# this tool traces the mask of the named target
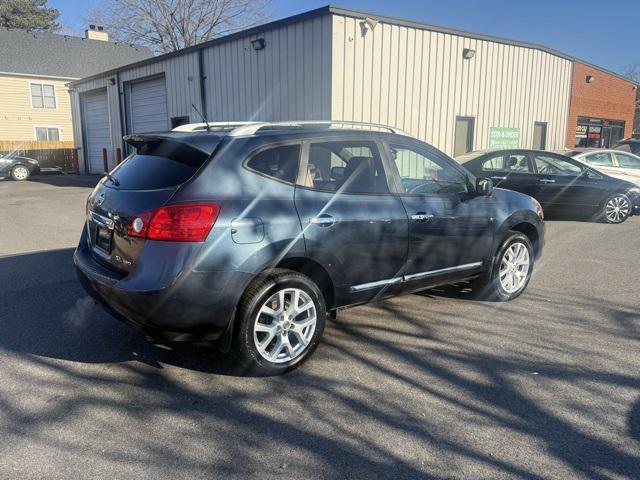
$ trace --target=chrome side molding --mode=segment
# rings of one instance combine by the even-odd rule
[[[350,287],[350,291],[354,293],[362,291],[405,282],[422,279],[441,274],[449,273],[473,269],[481,266],[483,262],[480,261],[476,262],[449,267],[440,269],[396,277],[357,285]]]

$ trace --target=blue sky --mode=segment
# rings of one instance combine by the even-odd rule
[[[615,2],[603,0],[422,0],[367,0],[334,0],[334,5],[462,29],[539,43],[615,71],[621,71],[625,66],[640,62],[640,37],[637,32],[640,25],[640,0],[619,0]],[[49,5],[61,10],[63,23],[75,33],[80,33],[84,27],[82,18],[90,7],[99,0],[49,0]],[[276,19],[326,5],[329,1],[303,0],[273,0],[273,18]]]

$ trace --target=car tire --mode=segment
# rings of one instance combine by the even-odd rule
[[[616,193],[607,198],[601,210],[600,217],[603,222],[611,224],[620,224],[627,220],[631,214],[632,206],[631,202],[625,194],[620,193]]]
[[[30,171],[29,170],[26,166],[22,165],[15,165],[11,170],[11,176],[13,180],[18,181],[24,181],[28,179],[30,175]]]
[[[278,375],[295,368],[310,356],[316,347],[322,335],[326,321],[327,313],[324,298],[319,288],[311,279],[297,272],[281,269],[275,269],[253,281],[243,294],[236,315],[233,355],[239,360],[240,371],[245,374],[264,376]],[[292,306],[297,299],[297,307]]]
[[[518,232],[511,232],[499,249],[495,257],[491,271],[472,282],[472,287],[478,299],[493,301],[509,301],[518,297],[526,288],[530,280],[533,271],[535,255],[531,241],[526,235]]]

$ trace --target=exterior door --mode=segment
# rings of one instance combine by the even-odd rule
[[[329,138],[305,143],[295,196],[295,204],[301,221],[307,254],[322,264],[328,266],[339,296],[347,303],[366,301],[385,292],[395,284],[400,283],[407,254],[407,216],[400,199],[390,193],[385,171],[383,167],[378,144],[374,141],[357,137],[347,141],[343,135],[338,139]]]
[[[441,276],[478,269],[490,254],[493,237],[490,208],[490,204],[480,205],[474,201],[479,197],[470,194],[466,174],[454,162],[434,148],[420,142],[399,142],[386,145],[391,165],[397,173],[399,195],[406,209],[409,219],[409,251],[406,272],[406,280],[421,280],[427,283],[437,282]]]
[[[84,129],[84,154],[85,164],[89,173],[99,174],[104,173],[103,148],[110,152],[112,147],[111,142],[109,122],[107,89],[101,89],[82,94],[82,113]],[[114,165],[111,161],[110,165]]]
[[[548,153],[534,153],[533,157],[538,179],[538,189],[536,197],[546,208],[559,210],[576,211],[581,211],[586,207],[595,207],[601,202],[602,192],[599,179],[583,174],[586,167],[581,166],[578,162],[571,161],[566,157]]]
[[[543,122],[535,122],[534,127],[534,131],[533,148],[539,150],[545,150],[546,148],[547,127],[547,123]]]
[[[164,76],[130,83],[128,90],[129,95],[128,108],[129,133],[148,133],[153,132],[166,131],[169,126],[165,79]]]
[[[473,151],[474,123],[474,117],[456,117],[454,147],[454,157]]]

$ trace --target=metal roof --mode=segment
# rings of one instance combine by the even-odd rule
[[[122,68],[116,68],[71,83],[77,84],[83,81],[114,74],[119,71],[144,65],[164,60],[242,38],[258,35],[265,32],[322,16],[335,14],[362,19],[369,17],[384,23],[420,29],[515,46],[542,51],[570,61],[577,62],[599,70],[634,84],[638,83],[620,74],[540,44],[516,40],[504,37],[490,35],[409,20],[391,16],[382,15],[371,12],[348,9],[330,5],[322,7],[244,30],[180,50],[137,62]]]
[[[0,73],[19,74],[69,79],[77,79],[152,57],[152,52],[148,48],[123,43],[109,42],[47,32],[35,32],[16,29],[0,28]]]

